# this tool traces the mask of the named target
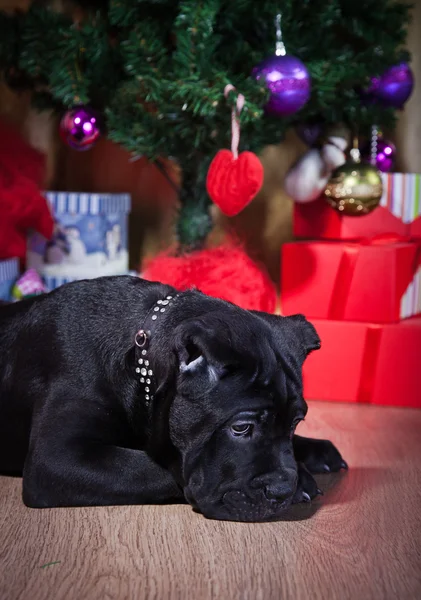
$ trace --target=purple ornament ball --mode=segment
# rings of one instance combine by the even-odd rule
[[[407,63],[403,62],[388,69],[379,77],[373,77],[370,85],[367,91],[368,96],[381,102],[384,106],[398,108],[402,108],[405,103],[408,99],[412,92],[414,84],[414,79],[412,71]]]
[[[265,83],[271,94],[268,102],[265,107],[267,113],[278,116],[287,116],[295,113],[301,109],[306,103],[310,97],[311,81],[309,73],[304,64],[297,58],[289,55],[281,56],[274,55],[266,59],[254,68],[252,73],[256,80],[264,80]]]
[[[390,142],[380,137],[377,141],[377,149],[376,153],[375,166],[382,172],[389,172],[393,169],[395,161],[396,155],[396,147]],[[363,149],[362,158],[367,162],[371,162],[371,154],[370,143]]]
[[[63,116],[61,120],[59,129],[62,140],[70,147],[79,151],[89,150],[96,142],[101,135],[100,122],[98,115],[90,107],[80,106],[67,111]]]

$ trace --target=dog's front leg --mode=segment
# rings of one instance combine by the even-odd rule
[[[298,479],[296,492],[295,492],[293,500],[293,504],[304,502],[309,502],[318,496],[322,494],[321,490],[317,487],[319,486],[313,477],[306,468],[303,463],[297,463],[297,469]]]
[[[45,397],[42,405],[37,407],[33,417],[28,451],[23,470],[23,500],[29,507],[42,507],[162,503],[184,499],[183,493],[170,473],[157,464],[143,451],[124,447],[124,440],[129,440],[133,433],[120,410],[107,402],[107,398],[95,397],[92,389],[82,394],[71,382],[64,381],[53,385]]]
[[[303,463],[308,471],[313,474],[331,472],[336,472],[342,469],[348,469],[347,464],[343,459],[341,455],[334,445],[330,441],[314,439],[294,435],[293,440],[293,446],[295,458],[298,463]]]
[[[27,506],[37,508],[67,506],[111,505],[132,504],[162,503],[184,499],[183,494],[170,474],[158,465],[144,452],[115,446],[110,446],[95,442],[78,440],[68,440],[64,446],[57,440],[53,447],[45,444],[30,451],[24,466],[23,479],[23,500]]]

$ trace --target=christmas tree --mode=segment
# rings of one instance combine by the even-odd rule
[[[241,150],[260,151],[265,145],[280,143],[286,128],[304,123],[343,124],[357,134],[367,134],[373,123],[384,128],[394,126],[395,108],[363,101],[362,96],[372,77],[381,75],[387,68],[410,58],[404,49],[410,5],[389,0],[380,3],[376,0],[304,0],[262,1],[244,0],[110,0],[106,3],[98,2],[72,17],[54,12],[42,3],[34,3],[26,14],[2,14],[0,20],[0,68],[10,85],[29,85],[33,91],[33,103],[41,109],[51,107],[63,112],[76,105],[88,105],[103,115],[106,135],[135,155],[146,155],[162,169],[161,157],[171,158],[180,166],[183,176],[177,232],[181,248],[197,248],[203,243],[212,226],[208,210],[210,202],[205,185],[209,165],[218,150],[230,147],[231,110],[241,92],[245,98],[245,106],[241,113]],[[311,78],[311,95],[304,107],[296,113],[285,116],[267,114],[264,108],[270,94],[264,82],[252,76],[253,67],[275,53],[275,18],[282,11],[282,32],[287,54],[299,58],[306,66]],[[236,88],[224,99],[224,89],[229,83]]]

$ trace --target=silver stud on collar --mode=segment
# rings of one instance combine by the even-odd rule
[[[146,357],[150,339],[151,332],[148,330],[140,329],[136,335],[135,340],[136,346],[139,346],[142,357],[137,360],[137,364],[142,366],[135,369],[136,373],[141,375],[138,381],[142,384],[146,384],[144,388],[144,397],[146,406],[148,406],[153,399],[153,394],[151,394],[151,387],[153,374],[153,370],[150,366],[150,362]],[[173,301],[177,299],[178,295],[173,296],[169,295],[164,299],[158,300],[152,310],[151,320],[156,321],[159,315],[166,312],[166,309],[172,305]]]

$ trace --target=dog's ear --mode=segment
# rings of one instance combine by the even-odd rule
[[[205,328],[203,324],[195,320],[191,320],[182,324],[176,333],[175,340],[175,349],[178,359],[179,371],[187,376],[199,375],[205,376],[211,381],[216,381],[225,374],[224,359],[224,355],[218,352],[218,348],[217,335]]]
[[[290,326],[297,336],[300,342],[306,357],[313,351],[321,348],[321,340],[313,324],[308,321],[301,313],[287,317],[279,317],[282,319],[286,320],[287,326]]]
[[[320,349],[321,345],[320,339],[314,326],[301,314],[286,317],[269,314],[257,311],[250,311],[254,314],[265,321],[270,327],[277,341],[281,348],[292,351],[301,365],[307,356],[314,350]]]
[[[220,369],[213,365],[208,354],[206,346],[202,344],[200,339],[187,339],[185,344],[178,346],[179,369],[181,373],[189,376],[192,375],[207,375],[210,380],[218,380],[220,373]]]

